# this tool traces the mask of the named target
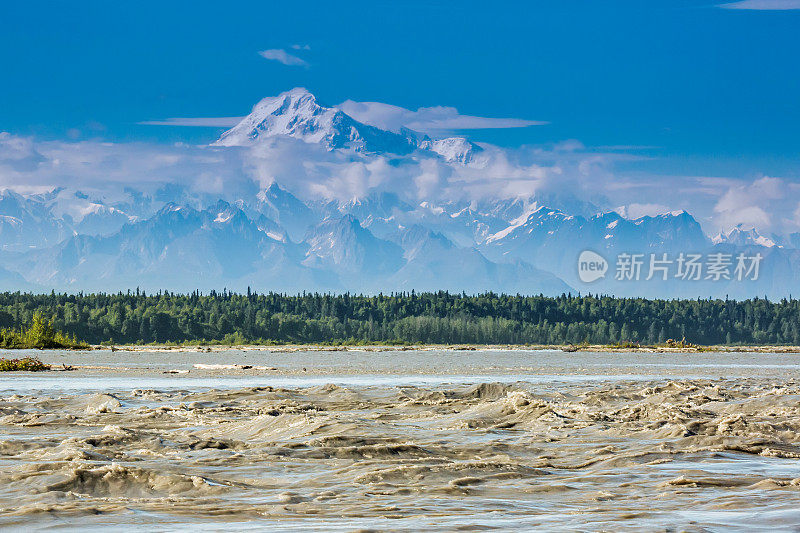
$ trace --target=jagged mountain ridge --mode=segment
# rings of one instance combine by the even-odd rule
[[[763,250],[768,274],[751,295],[780,294],[798,283],[795,265],[800,264],[800,252],[785,246],[759,246],[757,238],[744,242],[713,242],[689,213],[679,212],[630,220],[613,211],[586,217],[538,205],[534,198],[485,200],[479,203],[410,201],[394,193],[379,191],[346,201],[303,201],[276,182],[252,195],[224,200],[212,195],[196,195],[179,187],[164,188],[150,195],[133,191],[112,203],[64,188],[47,194],[25,195],[7,192],[0,196],[0,215],[17,226],[14,238],[3,241],[0,263],[5,279],[21,288],[72,290],[113,290],[137,287],[178,290],[222,288],[297,291],[307,290],[368,292],[435,289],[558,294],[565,291],[587,290],[636,295],[644,287],[658,295],[743,295],[741,286],[704,284],[626,285],[607,279],[589,287],[580,284],[575,275],[575,259],[584,248],[598,251],[613,261],[613,254],[629,251],[662,253]],[[95,213],[122,214],[124,221],[112,218],[102,231],[80,232],[84,219]]]
[[[243,290],[247,286],[278,290],[362,291],[367,292],[432,288],[446,271],[434,266],[441,264],[440,252],[444,252],[451,271],[463,256],[477,263],[478,267],[450,273],[446,286],[454,290],[523,290],[556,294],[571,288],[552,275],[527,266],[495,265],[474,249],[459,248],[442,236],[445,245],[436,249],[437,257],[404,257],[411,242],[399,243],[376,237],[351,214],[330,216],[311,226],[301,242],[292,242],[278,223],[262,214],[254,219],[247,215],[258,213],[247,206],[241,207],[221,200],[204,210],[168,203],[149,218],[127,224],[112,235],[74,235],[56,245],[21,253],[5,253],[0,260],[14,271],[25,272],[31,283],[43,287],[108,290],[137,286],[154,289],[169,287],[175,290],[209,289],[222,286]],[[273,196],[291,195],[275,185],[269,193]],[[505,280],[512,280],[515,285],[506,285]]]

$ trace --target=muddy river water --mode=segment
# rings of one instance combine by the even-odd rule
[[[50,364],[81,366],[71,371],[0,374],[0,528],[78,530],[113,527],[122,530],[172,530],[469,531],[537,529],[552,531],[750,531],[800,528],[800,354],[619,354],[542,351],[494,351],[274,352],[233,350],[224,352],[44,352],[35,354]]]

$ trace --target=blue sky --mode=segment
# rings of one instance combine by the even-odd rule
[[[800,8],[798,0],[749,0],[736,6],[755,9],[723,9],[710,2],[679,1],[427,2],[274,2],[32,2],[5,2],[0,8],[0,131],[46,139],[99,137],[110,141],[199,142],[214,140],[219,129],[145,126],[138,122],[175,117],[226,117],[246,114],[257,100],[296,86],[306,86],[324,102],[379,101],[409,108],[440,105],[455,106],[462,114],[547,121],[549,125],[465,132],[474,139],[509,146],[553,143],[574,138],[588,147],[635,146],[630,151],[652,157],[635,165],[640,172],[753,178],[761,174],[798,178],[800,106]],[[263,50],[283,50],[305,64],[288,65],[258,55]]]

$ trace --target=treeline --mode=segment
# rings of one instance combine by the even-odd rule
[[[296,295],[216,292],[183,294],[165,292],[150,295],[138,291],[118,294],[58,294],[0,293],[0,328],[16,330],[31,322],[37,312],[53,320],[53,328],[90,343],[215,342],[238,343],[422,343],[531,344],[611,344],[629,341],[648,345],[683,339],[694,344],[800,344],[800,300],[773,302],[761,298],[743,301],[711,300],[660,300],[564,295],[557,297],[485,294],[473,296],[446,293],[406,293],[376,296],[315,294]]]

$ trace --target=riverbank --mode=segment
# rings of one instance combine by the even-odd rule
[[[254,347],[231,348],[209,352],[185,348],[162,348],[140,347],[128,350],[57,351],[31,351],[18,355],[36,357],[52,369],[48,372],[35,373],[46,382],[73,379],[80,385],[80,377],[86,375],[101,382],[108,377],[125,379],[135,387],[141,378],[154,379],[160,383],[178,383],[185,379],[205,381],[211,387],[218,385],[214,380],[218,377],[231,378],[233,384],[240,380],[266,384],[279,377],[304,379],[316,375],[323,379],[356,379],[363,381],[369,376],[391,379],[398,376],[470,376],[479,380],[540,379],[539,376],[564,376],[569,379],[577,379],[584,375],[604,376],[663,376],[665,367],[673,370],[672,377],[728,376],[737,368],[743,368],[742,376],[752,375],[756,368],[766,376],[784,376],[786,372],[800,369],[800,358],[796,352],[780,353],[756,352],[706,352],[580,351],[572,353],[549,349],[507,349],[461,350],[428,346],[421,349],[369,351],[361,347],[346,352],[322,348],[277,350],[273,347],[259,350]],[[5,373],[11,379],[19,379],[19,373]]]
[[[541,351],[546,350],[568,352],[641,353],[704,353],[708,352],[723,353],[800,353],[800,346],[730,346],[722,345],[700,346],[696,345],[682,346],[656,346],[572,345],[552,345],[530,344],[513,345],[507,344],[421,344],[399,345],[329,345],[325,344],[237,345],[187,345],[178,344],[146,345],[103,345],[90,345],[91,350],[127,351],[138,352],[205,352],[209,353],[233,350],[285,353],[315,351],[338,352],[385,352],[408,351],[502,351],[506,350],[527,351]]]
[[[187,373],[191,370],[207,371],[214,370],[264,372],[272,373],[280,370],[269,362],[268,355],[297,355],[319,353],[346,364],[359,354],[395,354],[414,353],[425,354],[434,363],[442,359],[443,354],[455,355],[479,352],[487,359],[483,362],[490,366],[503,354],[536,354],[547,353],[561,361],[573,360],[580,354],[609,355],[614,357],[656,354],[682,356],[753,354],[758,357],[783,354],[791,356],[800,353],[800,346],[711,346],[697,347],[639,346],[629,347],[596,345],[566,346],[542,345],[418,345],[395,346],[375,345],[340,345],[304,344],[300,345],[233,345],[229,346],[137,345],[120,346],[96,345],[80,350],[0,350],[0,370],[54,372],[85,370],[119,370],[118,362],[126,361],[129,368],[138,368],[139,355],[147,354],[150,361],[157,361],[160,355],[164,363],[177,364],[194,361],[193,367],[177,370],[173,368],[162,369],[164,373]],[[245,357],[240,361],[218,361],[217,356],[238,353]],[[10,364],[21,360],[35,360],[36,366]],[[247,359],[246,354],[253,354],[262,361],[257,362]],[[96,353],[105,364],[92,363],[96,358]],[[339,355],[343,352],[350,353],[349,357]],[[9,357],[1,357],[5,352]],[[49,354],[59,354],[55,358]]]

